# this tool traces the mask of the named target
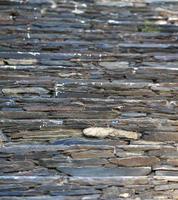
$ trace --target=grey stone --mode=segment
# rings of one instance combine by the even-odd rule
[[[0,141],[1,145],[3,142],[7,142],[8,140],[8,139],[4,133],[0,130]]]
[[[129,63],[127,62],[100,62],[99,64],[103,67],[109,70],[116,70],[120,68],[128,68],[129,67]]]
[[[144,167],[126,168],[122,167],[112,168],[104,168],[94,167],[86,168],[88,167],[82,168],[76,168],[58,167],[57,169],[65,174],[67,174],[73,176],[91,177],[96,177],[119,176],[142,176],[147,175],[151,172],[151,168],[149,167]]]
[[[23,94],[27,93],[34,94],[39,94],[39,95],[43,94],[47,94],[49,91],[43,88],[37,87],[26,87],[22,88],[6,88],[2,89],[2,92],[6,95],[12,95]]]

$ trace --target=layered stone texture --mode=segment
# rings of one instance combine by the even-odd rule
[[[0,200],[136,200],[178,200],[178,44],[177,40],[178,26],[178,0],[83,0],[0,0],[0,6]]]

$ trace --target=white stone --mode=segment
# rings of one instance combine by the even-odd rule
[[[83,134],[86,136],[91,137],[103,138],[110,137],[117,137],[133,139],[138,139],[139,137],[139,133],[130,131],[121,130],[113,128],[96,127],[90,127],[92,128],[87,128],[83,130]]]

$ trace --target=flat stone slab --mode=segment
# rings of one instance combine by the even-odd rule
[[[134,157],[134,156],[132,157],[111,159],[109,161],[112,163],[114,163],[118,165],[119,166],[127,166],[131,167],[134,166],[132,167],[143,166],[150,166],[158,164],[160,162],[159,158],[155,157],[147,156],[149,157],[144,156],[140,156]]]
[[[92,127],[90,128],[84,129],[83,132],[84,135],[90,137],[103,138],[110,137],[127,138],[134,139],[138,139],[138,138],[140,134],[139,134],[135,132],[128,131],[115,129],[113,128],[108,128],[96,127]]]
[[[146,167],[126,168],[122,167],[112,168],[101,168],[97,167],[97,168],[92,167],[88,168],[66,168],[58,167],[57,169],[62,172],[69,175],[73,176],[92,177],[100,177],[107,176],[105,177],[112,176],[142,176],[147,175],[151,172],[151,168],[150,167]]]

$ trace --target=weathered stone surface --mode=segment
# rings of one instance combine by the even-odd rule
[[[34,163],[31,161],[16,161],[12,162],[8,161],[5,162],[4,160],[4,162],[0,164],[1,173],[0,173],[1,175],[5,173],[21,171],[27,171],[33,169],[35,167],[35,163]]]
[[[80,137],[82,134],[81,130],[73,129],[63,129],[59,128],[59,129],[48,130],[32,131],[23,131],[15,132],[11,134],[10,135],[10,136],[13,141],[17,141],[20,138],[24,140],[31,141],[35,140],[36,141],[43,141],[47,140],[52,141],[58,139],[72,137]],[[40,126],[43,127],[45,126]]]
[[[101,198],[102,199],[118,199],[119,197],[128,198],[131,196],[132,192],[131,190],[125,189],[121,189],[117,187],[113,186],[111,187],[109,187],[105,189],[103,194]]]
[[[172,150],[171,152],[178,150],[175,148],[177,147],[175,147],[170,144],[164,144],[156,143],[152,142],[154,143],[149,144],[151,143],[143,144],[145,143],[138,144],[122,145],[118,145],[117,147],[119,152],[120,149],[131,152],[143,151],[147,151],[147,152],[155,150]]]
[[[178,146],[177,138],[178,124],[178,47],[177,43],[178,21],[178,0],[93,0],[87,1],[79,0],[75,1],[53,0],[0,0],[0,7],[0,151],[0,199],[13,200],[53,199],[70,200],[96,200],[100,199],[105,200],[150,200],[169,199],[176,200],[178,195],[178,166],[177,162]]]
[[[6,95],[10,95],[23,94],[28,93],[32,94],[30,93],[35,94],[47,94],[48,92],[49,91],[43,88],[37,87],[36,88],[32,87],[26,87],[24,88],[6,88],[2,89],[2,92]]]
[[[129,63],[127,62],[100,62],[99,64],[104,67],[108,70],[116,70],[120,68],[128,68],[129,67]]]
[[[178,135],[177,132],[157,132],[153,134],[149,133],[151,134],[144,136],[145,139],[153,141],[176,141],[177,143],[178,139]]]
[[[1,145],[3,142],[7,142],[8,140],[8,139],[4,133],[0,130],[0,141]]]
[[[178,184],[168,184],[164,185],[160,185],[155,187],[155,190],[160,191],[169,190],[178,189]]]
[[[159,158],[155,157],[145,156],[140,156],[134,157],[134,156],[132,157],[122,158],[118,158],[110,159],[109,161],[112,163],[116,164],[120,166],[127,166],[131,167],[144,166],[151,166],[159,163],[160,162]]]
[[[66,168],[58,167],[57,169],[65,174],[68,174],[72,176],[92,177],[100,177],[107,176],[105,177],[112,176],[142,176],[147,175],[151,172],[151,168],[150,167],[130,168],[119,167],[115,168],[93,168],[95,167],[87,168]]]
[[[37,62],[37,60],[35,59],[4,59],[3,62],[4,64],[11,65],[27,65],[36,64]]]
[[[112,150],[106,151],[108,150],[101,150],[103,151],[99,150],[98,151],[96,150],[87,150],[89,151],[79,152],[73,152],[70,154],[72,158],[79,159],[95,158],[103,158],[101,157],[106,158],[112,157],[114,156],[114,152]]]
[[[178,171],[174,171],[168,170],[169,171],[163,170],[164,171],[160,170],[162,171],[157,171],[156,170],[155,175],[160,176],[178,176]]]
[[[133,118],[139,117],[137,118],[142,117],[146,117],[147,114],[145,113],[139,113],[133,112],[130,112],[126,113],[122,113],[122,115],[120,116],[127,118],[131,117],[129,118],[135,117]]]
[[[90,127],[92,128],[88,128],[83,130],[83,134],[88,137],[95,137],[100,138],[113,137],[133,139],[138,139],[140,135],[139,133],[129,131],[114,129],[115,128],[110,128],[94,127]]]
[[[167,163],[174,166],[178,166],[178,158],[169,158],[167,161]]]
[[[114,176],[112,177],[70,177],[71,182],[75,184],[83,183],[81,184],[86,185],[91,185],[95,186],[100,185],[114,185],[118,186],[131,185],[145,185],[149,183],[149,180],[147,176]]]

